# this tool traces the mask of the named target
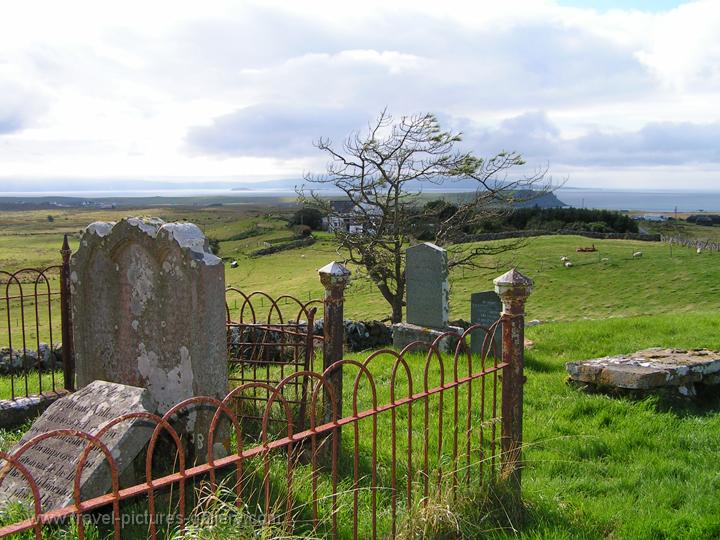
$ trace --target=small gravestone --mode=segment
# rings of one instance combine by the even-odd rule
[[[87,227],[78,250],[71,258],[72,313],[78,388],[97,380],[105,380],[146,388],[161,415],[181,401],[196,396],[224,397],[228,389],[224,265],[209,249],[208,241],[196,225],[189,223],[166,223],[157,218],[129,218],[116,223],[96,222]],[[191,411],[183,420],[185,426],[177,426],[178,430],[191,435],[194,448],[203,455],[211,414],[207,411]]]
[[[449,316],[449,292],[447,251],[431,243],[423,243],[406,249],[406,282],[407,300],[406,321],[410,324],[434,328],[444,328],[448,326]]]
[[[146,389],[102,381],[95,381],[80,390],[53,403],[35,422],[9,454],[14,455],[23,444],[38,435],[59,429],[71,429],[94,435],[108,422],[124,414],[138,412],[154,412],[149,393]],[[48,438],[32,446],[18,458],[28,470],[39,488],[43,511],[73,504],[73,486],[79,460],[89,441],[78,437],[61,436]],[[135,418],[114,426],[100,438],[116,461],[117,471],[124,484],[131,485],[142,480],[134,476],[133,462],[139,455],[144,464],[144,449],[152,434],[155,425],[147,420]],[[111,488],[111,476],[106,457],[101,451],[93,449],[89,454],[88,459],[81,475],[80,490],[81,498],[85,500],[108,493]],[[33,495],[21,474],[4,461],[0,474],[5,477],[0,488],[0,505],[12,500],[30,500]]]
[[[501,315],[503,307],[499,295],[494,291],[477,292],[471,295],[471,325],[479,324],[489,329],[494,324],[497,322]],[[473,354],[480,354],[484,343],[487,336],[487,332],[480,330],[471,331],[471,350]],[[495,331],[495,356],[499,358],[502,350],[502,326],[498,324]],[[490,346],[489,338],[486,346]],[[489,350],[488,354],[493,354]]]
[[[607,390],[615,392],[647,393],[669,391],[673,394],[688,398],[696,396],[696,385],[713,386],[720,384],[720,352],[703,349],[688,350],[680,349],[651,348],[632,353],[567,363],[565,366],[571,381],[575,384],[598,390]]]
[[[393,346],[399,350],[416,341],[431,343],[445,332],[462,333],[462,329],[449,325],[449,299],[448,262],[446,250],[431,243],[425,243],[408,248],[406,252],[406,322],[393,325]],[[439,344],[440,350],[444,352],[452,350],[458,340],[444,339]]]

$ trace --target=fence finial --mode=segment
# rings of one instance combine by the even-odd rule
[[[493,280],[496,292],[500,297],[503,303],[504,311],[511,314],[518,310],[524,311],[524,303],[533,290],[534,283],[532,279],[519,272],[516,268],[512,268],[511,270]]]

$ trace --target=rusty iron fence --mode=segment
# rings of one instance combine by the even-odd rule
[[[66,236],[61,250],[62,264],[43,268],[25,268],[11,271],[0,269],[0,373],[9,379],[9,384],[0,386],[0,399],[13,400],[17,398],[74,388],[74,370],[69,292],[69,258],[71,253]]]
[[[344,358],[321,371],[295,371],[273,385],[263,382],[246,382],[233,389],[223,400],[195,396],[176,405],[161,417],[146,413],[126,414],[106,424],[98,434],[61,430],[38,435],[10,455],[1,452],[0,485],[11,469],[26,479],[29,504],[28,517],[0,527],[0,538],[27,531],[38,538],[53,528],[77,527],[78,538],[84,538],[88,517],[103,512],[110,517],[104,532],[118,539],[130,533],[126,512],[135,512],[132,522],[140,524],[149,539],[167,535],[201,523],[211,527],[213,522],[200,519],[212,515],[214,502],[198,498],[198,493],[215,493],[225,519],[232,517],[257,529],[270,526],[278,533],[342,538],[371,538],[395,536],[435,500],[451,502],[463,491],[480,490],[501,478],[519,478],[522,392],[522,314],[505,314],[491,329],[475,325],[462,334],[444,334],[431,345],[415,342],[400,352],[382,349],[361,360]],[[23,463],[23,455],[33,447],[55,437],[79,439],[84,448],[75,468],[72,504],[62,508],[44,508],[41,503],[43,487]],[[144,477],[131,486],[121,486],[117,462],[102,437],[112,426],[140,417],[155,427],[144,457]],[[186,465],[184,440],[172,426],[178,416],[200,406],[216,410],[207,435],[205,463],[193,466]],[[100,452],[109,468],[110,486],[108,494],[83,500],[79,491],[83,469],[90,452]],[[270,393],[264,404],[259,434],[247,434],[245,419],[235,414],[232,406],[237,396],[259,389]],[[307,427],[300,427],[285,392],[299,377],[308,379]],[[471,354],[468,344],[470,331],[485,331],[487,344],[482,350],[492,350],[496,324],[503,324],[503,358]],[[331,418],[324,420],[323,396],[336,393],[333,374],[344,369],[345,391],[340,398],[345,414],[333,406]],[[163,439],[177,457],[173,466],[158,467],[157,450]],[[224,429],[233,432],[225,451],[218,455],[217,434]],[[441,354],[440,341],[446,339],[457,341],[453,353]],[[271,418],[283,420],[281,429],[271,426]]]
[[[226,305],[229,365],[228,369],[230,386],[240,386],[251,383],[256,385],[252,393],[245,393],[236,396],[235,412],[245,418],[262,419],[262,410],[271,396],[270,388],[275,386],[290,375],[318,370],[315,362],[317,349],[322,344],[322,336],[315,336],[315,323],[318,311],[323,305],[322,299],[304,302],[288,294],[275,298],[261,291],[246,293],[233,286],[226,289]],[[308,398],[309,377],[302,375],[294,378],[292,382],[283,386],[283,398],[291,406],[297,409],[297,414],[302,427]]]

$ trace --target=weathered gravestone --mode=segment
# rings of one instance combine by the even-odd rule
[[[431,243],[423,243],[406,249],[406,295],[407,299],[406,320],[409,324],[433,328],[444,328],[448,326],[449,314],[449,300],[448,263],[446,250]]]
[[[696,396],[696,385],[708,387],[720,384],[720,352],[703,349],[686,350],[680,349],[651,348],[632,353],[575,362],[569,362],[565,365],[570,377],[570,381],[577,385],[595,390],[623,393],[643,394],[657,392],[688,398]]]
[[[221,260],[210,252],[207,240],[198,227],[190,223],[166,223],[156,218],[129,218],[116,223],[95,222],[88,227],[82,237],[80,247],[71,259],[71,286],[77,378],[78,388],[99,379],[145,388],[161,414],[184,399],[196,396],[224,397],[228,389],[224,268]],[[211,411],[192,410],[183,420],[185,426],[175,426],[180,431],[190,434],[197,454],[204,453]]]
[[[499,295],[494,291],[486,291],[471,294],[471,325],[479,324],[489,329],[500,318],[503,308]],[[495,331],[495,339],[494,348],[490,349],[490,338],[484,330],[475,330],[471,332],[471,350],[473,354],[480,354],[485,342],[488,349],[487,355],[494,354],[499,358],[502,350],[502,327],[499,323]]]
[[[395,348],[401,349],[413,341],[432,342],[444,332],[452,331],[462,333],[462,329],[449,326],[449,300],[448,263],[446,250],[431,243],[423,243],[406,249],[406,322],[393,325],[393,344]],[[453,344],[451,340],[444,339],[440,344],[441,350],[449,350]]]
[[[84,388],[53,403],[33,424],[20,441],[9,453],[15,456],[24,443],[41,434],[63,429],[71,429],[94,435],[107,423],[124,414],[138,412],[154,412],[149,392],[145,389],[102,381],[95,381]],[[57,437],[53,436],[31,446],[17,458],[28,469],[39,489],[43,511],[73,504],[73,485],[82,452],[91,441],[85,438],[66,436]],[[141,480],[135,477],[133,463],[137,456],[144,463],[143,449],[151,437],[155,425],[147,420],[135,418],[118,424],[110,428],[100,439],[115,460],[118,473],[123,485],[131,485]],[[83,501],[109,492],[111,488],[111,471],[106,457],[99,449],[92,449],[81,474],[80,494]],[[0,470],[0,477],[4,477],[0,490],[0,505],[12,500],[31,500],[32,495],[27,483],[18,471],[5,462]]]

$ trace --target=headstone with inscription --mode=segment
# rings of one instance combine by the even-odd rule
[[[499,295],[494,291],[477,292],[471,295],[471,325],[479,324],[489,329],[497,322],[501,315],[503,307]],[[481,354],[484,342],[488,348],[487,354],[495,353],[496,357],[500,357],[502,349],[502,326],[498,324],[495,331],[495,341],[493,349],[490,349],[490,337],[486,342],[487,332],[478,329],[471,332],[471,350],[473,354]]]
[[[448,262],[446,250],[431,243],[425,243],[409,247],[406,252],[406,322],[393,325],[393,345],[397,350],[417,341],[431,343],[445,332],[462,333],[462,329],[449,326],[449,299]],[[453,340],[443,339],[439,344],[440,351],[449,351],[455,346]]]
[[[411,324],[433,328],[444,328],[448,326],[449,314],[449,291],[447,251],[431,243],[424,243],[408,248],[406,252],[406,284],[407,298],[406,321]]]
[[[189,223],[166,223],[157,218],[128,218],[116,223],[96,222],[87,227],[78,250],[71,258],[71,286],[77,381],[80,388],[96,380],[106,380],[145,388],[161,414],[185,399],[196,396],[224,397],[228,389],[224,267],[221,260],[210,251],[207,239],[196,225]],[[190,435],[194,448],[202,454],[211,414],[195,411],[188,414],[179,430]]]
[[[94,381],[82,389],[55,402],[36,420],[20,441],[9,453],[17,457],[28,470],[37,484],[41,499],[43,511],[73,504],[73,487],[81,455],[90,440],[75,436],[52,436],[30,446],[21,454],[17,453],[25,443],[38,435],[56,430],[75,430],[95,436],[108,422],[124,414],[138,412],[154,412],[149,392],[145,389],[103,381]],[[142,453],[153,432],[155,424],[147,420],[135,418],[111,427],[99,440],[104,443],[114,459],[119,477],[129,486],[139,480],[133,476],[133,461]],[[81,499],[85,500],[108,493],[111,488],[111,471],[106,457],[100,450],[92,449],[81,474],[80,491]],[[0,470],[0,475],[3,479],[0,489],[0,505],[12,500],[31,500],[31,492],[22,475],[4,461]],[[141,457],[144,463],[144,453]]]

